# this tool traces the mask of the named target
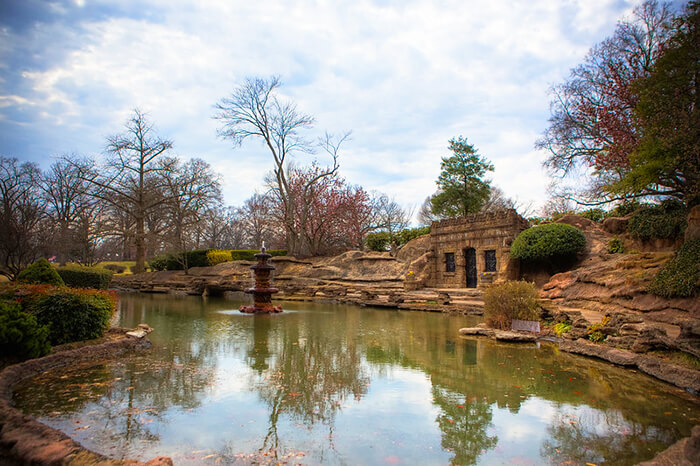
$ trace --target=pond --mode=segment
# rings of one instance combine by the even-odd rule
[[[459,338],[458,328],[478,322],[478,318],[317,303],[282,303],[286,312],[268,317],[239,314],[241,302],[219,298],[179,297],[160,295],[121,295],[117,325],[132,327],[144,321],[153,327],[151,350],[96,364],[46,373],[16,388],[15,401],[19,409],[64,432],[88,448],[114,458],[148,459],[160,455],[171,456],[176,464],[280,463],[300,464],[486,464],[598,463],[632,464],[648,459],[688,433],[700,419],[698,405],[681,391],[639,373],[594,360],[559,352],[555,344],[510,345],[483,339]]]

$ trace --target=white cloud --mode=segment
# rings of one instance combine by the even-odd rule
[[[240,203],[251,194],[271,165],[268,156],[259,144],[247,144],[236,150],[214,136],[217,123],[211,120],[212,104],[229,93],[244,76],[280,74],[286,84],[282,92],[297,101],[300,109],[317,117],[319,132],[353,130],[353,137],[341,154],[342,173],[350,182],[386,192],[407,204],[419,204],[434,191],[441,156],[446,155],[447,140],[461,134],[468,138],[498,168],[492,178],[510,196],[542,203],[546,178],[540,167],[543,155],[533,151],[533,142],[546,126],[549,84],[561,80],[569,68],[579,62],[591,45],[612,31],[619,10],[613,0],[561,4],[545,0],[531,2],[427,0],[382,5],[366,0],[341,2],[303,0],[273,4],[222,1],[214,2],[150,2],[155,19],[118,17],[84,23],[63,61],[23,72],[31,94],[4,91],[16,100],[0,100],[0,106],[35,104],[48,118],[36,122],[38,134],[45,125],[64,125],[65,141],[52,141],[58,152],[98,152],[105,136],[119,131],[131,108],[138,106],[149,113],[162,135],[173,139],[179,154],[203,157],[224,174],[227,203]],[[79,139],[76,135],[87,130],[91,137]]]

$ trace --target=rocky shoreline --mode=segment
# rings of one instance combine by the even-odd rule
[[[80,362],[103,358],[112,358],[128,352],[150,348],[150,342],[145,336],[148,332],[143,328],[136,329],[112,328],[101,340],[83,345],[66,345],[54,349],[52,353],[41,358],[33,359],[6,367],[0,373],[0,464],[63,464],[86,465],[91,464],[135,466],[141,465],[160,466],[172,466],[171,458],[157,457],[145,463],[134,460],[114,460],[87,449],[59,430],[53,429],[37,421],[14,408],[12,404],[12,395],[13,387],[22,381],[36,376],[48,370],[70,366]]]

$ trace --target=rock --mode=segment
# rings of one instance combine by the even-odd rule
[[[700,377],[698,371],[680,366],[648,356],[642,356],[637,359],[637,364],[638,368],[647,374],[650,375],[696,394],[700,394]]]
[[[636,335],[628,335],[626,336],[609,336],[605,341],[609,346],[617,348],[621,348],[630,349],[636,340]]]
[[[437,302],[440,304],[447,305],[451,303],[450,295],[446,292],[440,292],[438,293]]]
[[[138,329],[136,330],[130,331],[125,334],[128,336],[134,338],[141,339],[145,337],[149,332],[146,331],[142,329]]]
[[[595,357],[602,359],[617,365],[626,366],[635,366],[638,356],[632,353],[607,346],[593,343],[583,339],[579,339],[575,341],[562,341],[559,346],[561,350],[572,353]]]
[[[595,222],[587,218],[576,215],[566,215],[555,222],[557,223],[563,223],[571,225],[583,230],[592,228],[596,226]]]
[[[631,348],[632,351],[636,353],[644,353],[654,349],[668,349],[668,345],[664,342],[668,337],[666,332],[663,328],[648,325],[644,325],[640,330],[639,335]]]
[[[651,460],[647,462],[640,463],[640,466],[694,466],[700,464],[700,426],[694,426],[691,432],[691,436],[680,440],[665,450],[659,453]]]
[[[696,205],[690,209],[687,220],[687,226],[685,232],[685,241],[688,241],[696,239],[700,239],[700,205]]]
[[[430,235],[422,235],[409,241],[400,248],[396,255],[396,260],[407,263],[412,263],[425,254],[431,248]]]
[[[463,328],[459,329],[459,334],[467,336],[485,336],[492,337],[494,334],[494,330],[492,329],[481,327],[469,327],[467,328]]]
[[[643,324],[630,323],[626,323],[620,326],[619,333],[620,336],[636,336],[640,334],[642,327],[643,329]]]
[[[680,333],[677,339],[688,342],[696,342],[696,343],[700,341],[700,321],[696,320],[687,320],[679,322],[680,329]]]
[[[629,219],[628,217],[609,217],[604,220],[601,225],[604,230],[609,233],[616,235],[621,234],[626,232],[628,227]]]
[[[518,342],[533,342],[537,341],[537,336],[533,334],[527,333],[521,333],[509,331],[495,330],[494,332],[494,336],[497,341]]]

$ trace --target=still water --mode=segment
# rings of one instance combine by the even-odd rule
[[[282,303],[286,312],[271,316],[242,315],[237,311],[241,301],[155,295],[122,295],[117,325],[132,327],[147,321],[155,330],[150,336],[154,348],[107,362],[47,373],[17,388],[16,406],[48,425],[60,429],[90,449],[115,458],[149,459],[159,455],[171,456],[177,464],[283,463],[296,464],[632,464],[649,458],[683,436],[700,420],[699,407],[679,390],[638,373],[558,351],[554,345],[508,345],[487,340],[459,338],[458,328],[477,323],[477,318],[316,303]]]

